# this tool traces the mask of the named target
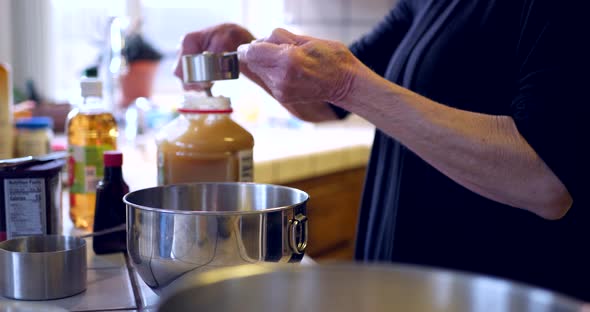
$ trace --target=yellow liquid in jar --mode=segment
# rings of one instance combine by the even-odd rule
[[[81,147],[90,146],[108,146],[108,149],[116,149],[116,146],[118,133],[116,121],[112,114],[108,112],[92,113],[88,113],[72,112],[72,116],[68,118],[67,133],[69,146],[77,146]],[[75,227],[88,230],[92,230],[94,218],[96,194],[95,192],[85,193],[72,193],[70,190],[70,217]],[[102,160],[102,154],[100,159]]]

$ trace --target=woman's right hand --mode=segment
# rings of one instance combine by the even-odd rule
[[[189,54],[198,54],[207,51],[216,53],[236,51],[238,46],[242,44],[249,43],[255,39],[249,31],[239,25],[233,24],[221,24],[198,31],[189,33],[185,35],[182,41],[181,48],[174,73],[178,77],[182,80],[182,69],[181,56]],[[207,87],[211,87],[210,83],[195,83],[193,84],[183,84],[185,89],[190,90],[195,90],[200,91]],[[251,74],[247,69],[241,68],[242,72],[252,79]]]

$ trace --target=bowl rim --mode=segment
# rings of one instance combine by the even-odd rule
[[[128,193],[122,198],[127,207],[132,207],[137,209],[161,213],[174,214],[212,216],[232,216],[265,214],[280,211],[291,209],[298,207],[303,206],[308,202],[310,198],[309,194],[304,191],[291,187],[273,184],[249,182],[195,182],[191,183],[182,183],[165,185],[139,189]],[[156,189],[188,186],[190,185],[231,185],[235,186],[240,185],[245,185],[264,186],[294,191],[304,196],[304,200],[300,202],[291,205],[274,207],[262,210],[250,211],[195,211],[175,210],[146,206],[133,203],[128,200],[128,197],[141,192],[148,192]]]

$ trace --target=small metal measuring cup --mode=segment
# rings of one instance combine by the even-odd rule
[[[86,242],[83,238],[72,236],[47,235],[43,236],[30,236],[11,239],[0,243],[0,294],[9,298],[24,300],[45,300],[63,298],[83,292],[86,288]]]
[[[182,56],[183,82],[186,83],[211,82],[213,81],[220,80],[238,79],[239,75],[239,64],[237,52],[216,53],[208,52],[204,52],[200,54],[186,55]],[[208,96],[211,96],[211,92],[210,87],[206,87],[205,90]]]
[[[127,229],[124,224],[115,227],[79,236],[45,235],[20,237],[0,242],[0,295],[13,299],[26,300],[46,300],[64,298],[78,294],[86,290],[87,281],[86,242],[84,238],[106,234]]]

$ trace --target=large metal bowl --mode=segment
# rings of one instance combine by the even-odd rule
[[[127,206],[127,248],[132,264],[146,284],[158,292],[196,274],[215,268],[262,262],[287,263],[297,263],[301,261],[307,244],[307,230],[306,205],[309,197],[304,191],[273,184],[237,183],[199,183],[172,185],[145,189],[129,193],[123,199]]]
[[[159,312],[208,311],[226,312],[231,311],[254,311],[258,312],[277,311],[287,312],[318,311],[354,312],[361,311],[384,312],[396,311],[403,312],[582,312],[581,302],[549,291],[505,280],[453,271],[406,265],[384,265],[336,264],[332,263],[309,266],[251,265],[219,269],[195,276],[183,286],[163,297],[157,307]]]

